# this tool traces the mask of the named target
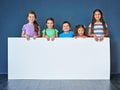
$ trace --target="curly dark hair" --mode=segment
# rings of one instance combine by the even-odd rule
[[[79,28],[83,28],[84,30],[84,35],[86,35],[85,31],[86,33],[86,27],[83,25],[76,25],[74,29],[74,36],[79,36],[78,31]]]

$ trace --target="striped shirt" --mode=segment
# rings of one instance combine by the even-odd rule
[[[96,34],[98,38],[100,38],[102,34],[106,34],[104,33],[104,29],[102,23],[103,22],[95,22],[94,25],[93,29],[93,34]],[[89,29],[91,29],[92,30],[91,24],[92,25],[90,22]],[[106,23],[106,27],[107,29],[107,25]]]

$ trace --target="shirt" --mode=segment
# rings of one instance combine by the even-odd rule
[[[30,37],[36,36],[37,35],[37,31],[36,33],[35,30],[34,25],[28,23],[28,24],[23,25],[22,31],[24,31],[26,36],[27,35]]]
[[[74,37],[74,35],[73,31],[69,31],[69,33],[66,33],[64,32],[59,35],[59,37],[64,38],[65,37],[66,38],[70,38]]]
[[[41,32],[43,33],[47,35],[47,36],[51,38],[51,37],[55,36],[58,32],[58,30],[56,29],[47,29],[49,28],[45,29]]]

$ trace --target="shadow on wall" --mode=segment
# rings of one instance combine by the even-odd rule
[[[114,72],[118,72],[117,67],[118,69],[118,54],[117,56],[118,48],[117,50],[118,46],[117,43],[113,38],[111,39],[110,40],[110,51],[111,65],[111,74],[117,74]]]

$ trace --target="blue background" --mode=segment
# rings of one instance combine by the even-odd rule
[[[119,24],[120,18],[120,0],[9,0],[0,0],[0,74],[7,74],[8,70],[7,69],[8,60],[7,53],[7,38],[10,37],[20,37],[21,33],[21,29],[23,25],[23,24],[27,23],[26,16],[27,13],[32,10],[36,12],[37,16],[37,20],[40,25],[41,29],[45,28],[45,21],[48,17],[52,17],[54,18],[56,23],[55,26],[55,27],[61,31],[61,25],[64,20],[67,20],[71,22],[72,26],[73,29],[76,24],[85,24],[88,28],[88,24],[91,22],[92,12],[97,8],[98,8],[102,10],[104,14],[104,18],[107,23],[109,27],[109,35],[111,39],[111,72],[112,74],[116,74],[120,73],[120,33],[119,29],[120,23]]]

